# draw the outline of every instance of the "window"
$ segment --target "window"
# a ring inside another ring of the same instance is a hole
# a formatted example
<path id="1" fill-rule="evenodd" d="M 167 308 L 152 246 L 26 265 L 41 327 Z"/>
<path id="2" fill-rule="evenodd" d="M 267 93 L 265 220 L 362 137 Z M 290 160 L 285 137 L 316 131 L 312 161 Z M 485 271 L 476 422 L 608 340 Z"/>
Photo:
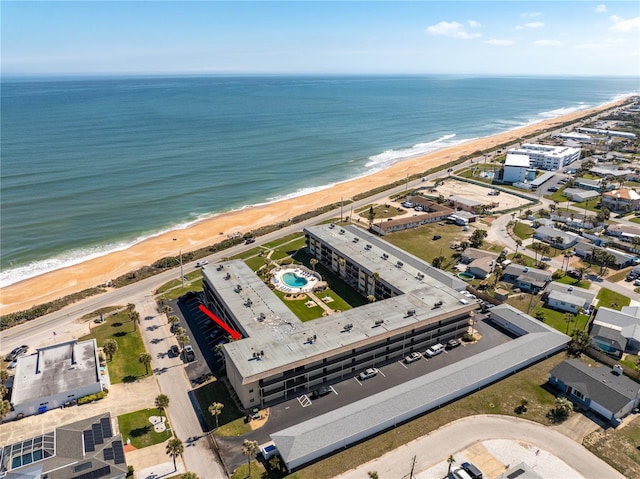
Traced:
<path id="1" fill-rule="evenodd" d="M 249 402 L 252 403 L 254 402 L 254 400 L 252 397 Z"/>
<path id="2" fill-rule="evenodd" d="M 582 400 L 586 399 L 585 398 L 584 394 L 583 394 L 579 391 L 574 389 L 572 392 L 572 394 Z"/>
<path id="3" fill-rule="evenodd" d="M 254 390 L 252 387 L 249 391 L 249 393 L 253 393 L 254 391 Z"/>

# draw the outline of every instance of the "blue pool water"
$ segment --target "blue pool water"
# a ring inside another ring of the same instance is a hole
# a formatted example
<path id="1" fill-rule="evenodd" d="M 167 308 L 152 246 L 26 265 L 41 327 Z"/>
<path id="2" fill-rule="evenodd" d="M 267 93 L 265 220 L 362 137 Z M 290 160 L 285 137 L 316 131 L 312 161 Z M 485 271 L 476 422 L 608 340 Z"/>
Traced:
<path id="1" fill-rule="evenodd" d="M 308 281 L 304 278 L 293 273 L 287 272 L 282 275 L 282 279 L 285 284 L 290 287 L 299 288 L 306 286 Z"/>

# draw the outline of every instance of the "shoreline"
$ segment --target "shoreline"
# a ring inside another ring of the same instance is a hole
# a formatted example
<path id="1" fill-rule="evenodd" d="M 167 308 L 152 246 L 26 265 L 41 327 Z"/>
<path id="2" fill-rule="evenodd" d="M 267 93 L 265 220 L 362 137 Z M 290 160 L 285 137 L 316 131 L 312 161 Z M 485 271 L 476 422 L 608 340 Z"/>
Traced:
<path id="1" fill-rule="evenodd" d="M 191 251 L 218 243 L 235 231 L 247 232 L 262 227 L 281 222 L 324 205 L 339 202 L 341 198 L 348 199 L 356 195 L 435 168 L 477 151 L 491 150 L 499 145 L 518 142 L 521 138 L 619 106 L 627 101 L 628 97 L 593 108 L 578 111 L 494 135 L 473 140 L 427 154 L 406 159 L 374 173 L 342 182 L 330 187 L 300 196 L 243 208 L 215 215 L 197 222 L 185 228 L 168 231 L 144 240 L 125 249 L 108 253 L 102 256 L 26 279 L 0 288 L 0 315 L 21 311 L 98 285 L 152 263 L 161 258 Z"/>

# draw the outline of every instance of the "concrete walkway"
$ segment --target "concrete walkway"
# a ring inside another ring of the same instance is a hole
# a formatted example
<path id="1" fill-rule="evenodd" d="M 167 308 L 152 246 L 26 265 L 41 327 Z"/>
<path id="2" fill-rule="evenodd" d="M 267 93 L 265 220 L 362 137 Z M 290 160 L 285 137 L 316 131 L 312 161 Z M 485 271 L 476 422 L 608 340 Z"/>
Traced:
<path id="1" fill-rule="evenodd" d="M 486 477 L 493 479 L 500 473 L 521 462 L 525 462 L 543 477 L 572 478 L 572 479 L 591 478 L 624 479 L 624 476 L 576 442 L 554 429 L 530 421 L 507 416 L 479 415 L 464 418 L 449 424 L 427 435 L 415 440 L 357 468 L 340 475 L 335 479 L 362 479 L 370 471 L 376 471 L 381 478 L 408 478 L 415 456 L 414 476 L 419 479 L 440 479 L 446 475 L 448 467 L 446 459 L 453 454 L 457 464 L 464 460 L 477 461 L 479 467 L 486 469 Z M 477 443 L 482 443 L 482 448 L 476 447 Z"/>

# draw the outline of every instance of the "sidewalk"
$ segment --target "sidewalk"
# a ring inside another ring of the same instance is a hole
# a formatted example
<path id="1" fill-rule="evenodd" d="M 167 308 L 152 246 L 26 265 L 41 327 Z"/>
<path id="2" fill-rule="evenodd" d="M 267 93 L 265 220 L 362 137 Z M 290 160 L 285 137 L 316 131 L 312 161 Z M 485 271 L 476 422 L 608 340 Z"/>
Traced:
<path id="1" fill-rule="evenodd" d="M 126 453 L 127 464 L 134 466 L 134 477 L 137 479 L 152 479 L 166 477 L 170 477 L 185 472 L 183 462 L 180 457 L 176 458 L 177 473 L 174 469 L 173 460 L 166 453 L 166 442 L 158 444 L 141 449 L 137 449 Z"/>

